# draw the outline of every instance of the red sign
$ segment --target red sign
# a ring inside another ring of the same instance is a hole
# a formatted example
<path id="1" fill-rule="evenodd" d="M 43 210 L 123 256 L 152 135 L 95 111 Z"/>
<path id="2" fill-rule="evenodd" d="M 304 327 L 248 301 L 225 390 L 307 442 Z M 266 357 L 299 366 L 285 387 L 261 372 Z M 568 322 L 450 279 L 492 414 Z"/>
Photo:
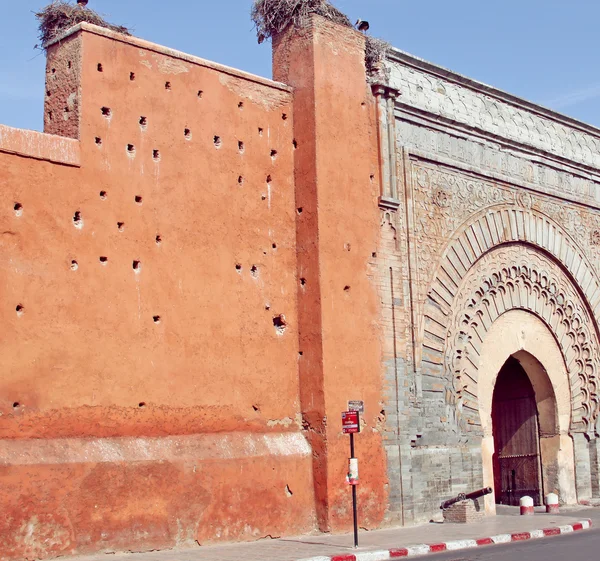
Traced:
<path id="1" fill-rule="evenodd" d="M 342 428 L 344 434 L 357 433 L 361 432 L 360 431 L 359 411 L 347 411 L 342 413 Z"/>

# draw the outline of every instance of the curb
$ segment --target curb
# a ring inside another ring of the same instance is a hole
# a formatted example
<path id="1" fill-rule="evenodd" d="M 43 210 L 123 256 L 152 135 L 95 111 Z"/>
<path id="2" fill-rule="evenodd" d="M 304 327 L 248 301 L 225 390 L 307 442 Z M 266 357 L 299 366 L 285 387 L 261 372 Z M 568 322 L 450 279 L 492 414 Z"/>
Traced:
<path id="1" fill-rule="evenodd" d="M 389 561 L 387 560 L 449 551 L 453 551 L 498 544 L 502 544 L 565 534 L 588 529 L 592 527 L 592 521 L 588 519 L 573 524 L 525 532 L 509 534 L 501 534 L 485 538 L 457 540 L 432 544 L 423 544 L 386 550 L 381 550 L 331 556 L 320 556 L 304 559 L 300 561 Z"/>

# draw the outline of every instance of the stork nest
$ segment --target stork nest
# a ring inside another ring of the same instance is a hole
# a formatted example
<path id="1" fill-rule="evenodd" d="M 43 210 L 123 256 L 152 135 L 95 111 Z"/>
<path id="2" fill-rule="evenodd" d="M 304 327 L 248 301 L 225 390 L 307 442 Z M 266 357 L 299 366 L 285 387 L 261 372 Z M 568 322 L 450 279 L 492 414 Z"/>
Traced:
<path id="1" fill-rule="evenodd" d="M 339 24 L 349 27 L 353 27 L 348 17 L 335 7 L 327 0 L 256 0 L 251 10 L 251 17 L 255 25 L 260 42 L 282 32 L 288 25 L 292 24 L 296 27 L 302 27 L 306 22 L 310 14 L 317 14 Z"/>
<path id="2" fill-rule="evenodd" d="M 256 28 L 259 44 L 281 32 L 290 25 L 297 27 L 303 27 L 311 14 L 316 14 L 336 23 L 350 28 L 354 28 L 349 18 L 327 0 L 255 0 L 251 12 L 251 17 Z M 367 71 L 370 75 L 379 71 L 381 62 L 385 59 L 390 46 L 387 42 L 367 35 L 366 39 L 365 62 Z"/>
<path id="3" fill-rule="evenodd" d="M 365 63 L 366 69 L 369 74 L 373 74 L 381 71 L 381 64 L 387 57 L 387 55 L 391 48 L 390 44 L 384 40 L 375 37 L 367 36 L 365 51 Z"/>
<path id="4" fill-rule="evenodd" d="M 55 0 L 50 4 L 34 15 L 39 20 L 39 39 L 43 47 L 62 33 L 71 27 L 83 22 L 94 24 L 126 35 L 131 35 L 127 27 L 110 24 L 101 16 L 93 10 L 79 5 L 74 5 L 64 0 Z"/>

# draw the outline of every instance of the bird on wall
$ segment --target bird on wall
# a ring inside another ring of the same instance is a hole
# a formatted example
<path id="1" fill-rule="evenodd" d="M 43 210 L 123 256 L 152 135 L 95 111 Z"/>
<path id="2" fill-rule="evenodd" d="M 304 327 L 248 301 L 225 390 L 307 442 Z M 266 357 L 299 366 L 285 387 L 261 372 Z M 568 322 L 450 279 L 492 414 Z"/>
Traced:
<path id="1" fill-rule="evenodd" d="M 358 19 L 355 25 L 358 30 L 364 33 L 368 30 L 370 26 L 368 21 Z"/>
<path id="2" fill-rule="evenodd" d="M 88 3 L 88 0 L 77 0 L 77 2 L 78 6 L 82 7 L 86 7 Z"/>

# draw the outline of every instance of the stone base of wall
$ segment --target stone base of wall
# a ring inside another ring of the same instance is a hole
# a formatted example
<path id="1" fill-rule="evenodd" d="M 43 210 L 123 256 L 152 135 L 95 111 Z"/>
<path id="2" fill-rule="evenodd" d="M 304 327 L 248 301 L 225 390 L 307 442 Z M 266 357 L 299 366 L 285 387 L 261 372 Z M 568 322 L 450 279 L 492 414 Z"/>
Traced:
<path id="1" fill-rule="evenodd" d="M 0 502 L 3 514 L 0 520 L 0 559 L 44 559 L 67 555 L 83 555 L 93 553 L 136 552 L 192 546 L 222 541 L 248 541 L 270 536 L 297 535 L 315 530 L 311 450 L 301 433 L 263 433 L 202 434 L 185 436 L 34 440 L 0 440 Z"/>
<path id="2" fill-rule="evenodd" d="M 477 500 L 466 500 L 454 504 L 443 511 L 443 516 L 444 522 L 453 523 L 461 523 L 461 524 L 477 522 L 484 518 L 485 515 L 483 505 L 480 505 Z"/>

